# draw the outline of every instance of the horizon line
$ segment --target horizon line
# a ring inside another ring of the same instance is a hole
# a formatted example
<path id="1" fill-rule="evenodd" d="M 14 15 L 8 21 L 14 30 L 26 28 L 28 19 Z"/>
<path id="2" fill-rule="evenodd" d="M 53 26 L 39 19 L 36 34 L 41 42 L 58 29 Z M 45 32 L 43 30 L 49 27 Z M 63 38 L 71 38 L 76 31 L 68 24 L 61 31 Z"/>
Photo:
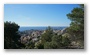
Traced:
<path id="1" fill-rule="evenodd" d="M 49 27 L 47 26 L 19 26 L 22 27 Z M 70 27 L 68 26 L 49 26 L 52 27 Z"/>

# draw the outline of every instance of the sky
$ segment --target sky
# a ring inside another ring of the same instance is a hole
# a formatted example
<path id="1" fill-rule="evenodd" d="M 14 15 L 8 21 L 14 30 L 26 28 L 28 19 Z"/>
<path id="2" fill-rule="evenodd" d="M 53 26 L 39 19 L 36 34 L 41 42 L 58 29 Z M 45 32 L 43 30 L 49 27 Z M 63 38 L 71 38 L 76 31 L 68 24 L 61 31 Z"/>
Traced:
<path id="1" fill-rule="evenodd" d="M 72 9 L 76 7 L 78 7 L 78 5 L 76 4 L 4 4 L 4 22 L 7 21 L 9 21 L 14 22 L 20 26 L 69 26 L 71 22 L 66 15 L 71 12 Z"/>

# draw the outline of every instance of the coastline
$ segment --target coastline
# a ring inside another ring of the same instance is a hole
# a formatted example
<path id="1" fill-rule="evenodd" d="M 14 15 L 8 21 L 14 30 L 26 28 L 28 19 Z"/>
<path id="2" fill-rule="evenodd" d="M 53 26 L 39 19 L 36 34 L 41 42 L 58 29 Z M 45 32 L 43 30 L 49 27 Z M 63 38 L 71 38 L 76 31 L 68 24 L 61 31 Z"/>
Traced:
<path id="1" fill-rule="evenodd" d="M 36 27 L 38 26 L 34 27 L 33 26 L 31 27 L 32 26 L 28 27 L 30 26 L 26 27 L 28 26 L 23 27 L 21 26 L 19 29 L 19 31 L 32 30 L 46 30 L 47 26 L 42 26 L 38 27 L 40 26 Z M 55 29 L 58 30 L 62 30 L 63 28 L 67 28 L 67 26 L 61 26 L 63 27 L 59 26 L 50 26 L 51 28 L 55 30 Z"/>

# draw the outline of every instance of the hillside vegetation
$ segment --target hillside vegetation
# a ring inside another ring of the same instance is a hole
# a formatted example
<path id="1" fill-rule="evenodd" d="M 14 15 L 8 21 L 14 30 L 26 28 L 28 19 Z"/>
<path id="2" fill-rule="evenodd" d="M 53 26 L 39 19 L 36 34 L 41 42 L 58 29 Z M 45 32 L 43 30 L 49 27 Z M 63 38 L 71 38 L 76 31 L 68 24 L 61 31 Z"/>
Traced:
<path id="1" fill-rule="evenodd" d="M 84 5 L 82 4 L 80 5 L 79 6 L 79 7 L 74 8 L 70 13 L 66 14 L 68 18 L 69 19 L 71 20 L 70 27 L 67 28 L 63 30 L 59 30 L 61 31 L 58 33 L 54 32 L 52 28 L 50 26 L 48 27 L 47 28 L 44 32 L 40 31 L 32 31 L 32 33 L 37 33 L 37 35 L 31 34 L 29 36 L 25 37 L 21 37 L 21 35 L 19 31 L 18 32 L 19 26 L 19 25 L 13 22 L 7 22 L 9 21 L 4 22 L 4 49 L 83 49 L 84 47 Z M 26 34 L 24 33 L 26 32 L 22 33 L 22 34 Z M 27 35 L 29 34 L 27 33 L 26 33 Z"/>

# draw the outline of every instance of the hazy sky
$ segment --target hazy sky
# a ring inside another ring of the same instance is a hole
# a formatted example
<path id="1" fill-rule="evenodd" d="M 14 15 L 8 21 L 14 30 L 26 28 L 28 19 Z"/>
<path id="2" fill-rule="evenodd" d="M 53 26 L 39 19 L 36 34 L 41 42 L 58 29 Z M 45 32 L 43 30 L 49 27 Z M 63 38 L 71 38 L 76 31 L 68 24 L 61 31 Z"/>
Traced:
<path id="1" fill-rule="evenodd" d="M 73 8 L 78 7 L 78 5 L 76 4 L 5 4 L 4 7 L 4 21 L 11 21 L 16 23 L 21 26 L 69 26 L 70 25 L 70 21 L 67 17 L 66 14 L 70 13 Z"/>

